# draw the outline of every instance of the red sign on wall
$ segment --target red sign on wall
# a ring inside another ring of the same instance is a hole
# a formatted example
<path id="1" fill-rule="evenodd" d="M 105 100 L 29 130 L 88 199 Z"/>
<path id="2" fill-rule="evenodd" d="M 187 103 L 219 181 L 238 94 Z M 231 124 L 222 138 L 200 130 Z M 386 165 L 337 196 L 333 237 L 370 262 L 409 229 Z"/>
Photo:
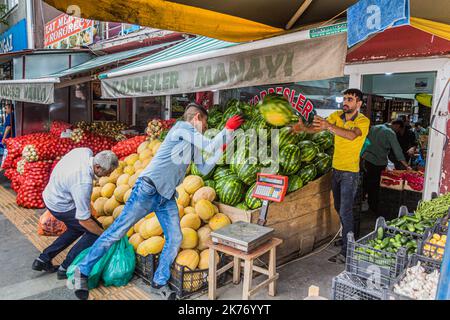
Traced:
<path id="1" fill-rule="evenodd" d="M 46 24 L 45 27 L 45 42 L 44 46 L 47 48 L 58 49 L 72 48 L 90 44 L 93 42 L 94 21 L 62 14 Z"/>

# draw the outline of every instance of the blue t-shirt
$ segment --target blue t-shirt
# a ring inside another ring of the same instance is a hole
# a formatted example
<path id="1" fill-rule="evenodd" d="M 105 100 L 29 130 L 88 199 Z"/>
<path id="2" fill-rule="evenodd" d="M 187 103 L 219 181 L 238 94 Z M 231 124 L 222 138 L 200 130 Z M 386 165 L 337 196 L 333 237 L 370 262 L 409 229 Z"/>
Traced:
<path id="1" fill-rule="evenodd" d="M 13 113 L 9 113 L 11 114 L 8 114 L 5 120 L 3 128 L 3 134 L 5 133 L 6 127 L 11 126 L 11 130 L 7 137 L 6 135 L 5 138 L 5 139 L 13 137 L 15 137 L 14 122 L 14 118 Z"/>

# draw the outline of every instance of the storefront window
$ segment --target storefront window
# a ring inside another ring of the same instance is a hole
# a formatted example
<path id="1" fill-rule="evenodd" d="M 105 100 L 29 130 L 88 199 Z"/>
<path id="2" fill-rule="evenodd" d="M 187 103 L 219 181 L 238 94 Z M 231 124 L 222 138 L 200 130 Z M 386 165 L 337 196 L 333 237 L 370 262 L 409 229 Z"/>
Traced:
<path id="1" fill-rule="evenodd" d="M 157 97 L 148 97 L 136 98 L 136 123 L 135 121 L 137 127 L 146 127 L 149 120 L 156 118 L 160 119 L 164 119 L 165 100 L 165 96 L 159 96 Z"/>
<path id="2" fill-rule="evenodd" d="M 265 94 L 272 92 L 282 93 L 287 96 L 294 105 L 304 98 L 310 101 L 316 109 L 338 109 L 342 107 L 341 101 L 342 91 L 346 90 L 349 86 L 349 76 L 317 81 L 308 81 L 284 84 L 279 84 L 259 86 L 250 87 L 235 89 L 221 91 L 220 98 L 220 104 L 223 105 L 230 99 L 234 98 L 254 104 L 260 101 Z"/>
<path id="3" fill-rule="evenodd" d="M 118 100 L 107 100 L 101 98 L 101 87 L 100 82 L 93 82 L 92 85 L 93 110 L 93 121 L 117 121 L 118 117 Z"/>
<path id="4" fill-rule="evenodd" d="M 70 87 L 70 123 L 75 123 L 81 121 L 89 121 L 88 104 L 89 90 L 88 92 L 89 83 L 82 83 Z"/>
<path id="5" fill-rule="evenodd" d="M 187 94 L 173 95 L 171 97 L 171 118 L 175 118 L 176 119 L 181 117 L 184 113 L 185 109 L 188 104 L 196 101 L 196 93 L 191 93 Z"/>

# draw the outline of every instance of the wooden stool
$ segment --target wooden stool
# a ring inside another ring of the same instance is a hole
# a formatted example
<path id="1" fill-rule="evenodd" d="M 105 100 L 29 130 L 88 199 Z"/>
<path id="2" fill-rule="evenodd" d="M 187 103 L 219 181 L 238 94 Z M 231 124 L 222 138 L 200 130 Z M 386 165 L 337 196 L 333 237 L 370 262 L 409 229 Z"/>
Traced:
<path id="1" fill-rule="evenodd" d="M 243 292 L 242 300 L 248 300 L 250 296 L 254 294 L 263 287 L 269 286 L 269 296 L 276 296 L 276 281 L 280 275 L 276 271 L 276 247 L 283 242 L 281 239 L 273 238 L 248 254 L 233 248 L 220 244 L 214 244 L 209 240 L 209 272 L 208 276 L 209 288 L 208 296 L 210 300 L 216 300 L 216 293 L 217 277 L 233 267 L 233 283 L 237 285 L 240 281 L 240 275 L 241 267 L 244 267 Z M 234 260 L 217 271 L 216 251 L 233 256 Z M 254 265 L 254 260 L 268 252 L 270 253 L 268 270 Z M 268 279 L 263 282 L 252 289 L 252 279 L 253 271 L 267 275 Z M 244 262 L 240 262 L 241 258 Z"/>

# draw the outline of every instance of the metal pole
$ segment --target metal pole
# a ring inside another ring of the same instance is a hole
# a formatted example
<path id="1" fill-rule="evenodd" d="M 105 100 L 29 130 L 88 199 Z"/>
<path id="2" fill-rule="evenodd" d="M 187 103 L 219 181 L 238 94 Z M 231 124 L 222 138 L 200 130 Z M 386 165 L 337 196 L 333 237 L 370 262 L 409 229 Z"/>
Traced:
<path id="1" fill-rule="evenodd" d="M 441 270 L 437 293 L 436 300 L 450 300 L 450 241 L 446 241 L 446 245 L 441 266 Z M 447 230 L 447 238 L 450 233 Z M 450 213 L 450 207 L 449 210 Z"/>

